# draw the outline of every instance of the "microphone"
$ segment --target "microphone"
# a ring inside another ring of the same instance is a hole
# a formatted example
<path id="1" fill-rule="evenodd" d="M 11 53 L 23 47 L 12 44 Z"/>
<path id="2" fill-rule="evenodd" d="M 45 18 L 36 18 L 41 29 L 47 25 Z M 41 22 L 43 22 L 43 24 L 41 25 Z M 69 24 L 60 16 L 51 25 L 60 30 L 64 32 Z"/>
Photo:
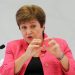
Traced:
<path id="1" fill-rule="evenodd" d="M 3 43 L 0 47 L 0 49 L 6 48 L 5 47 L 5 45 Z"/>

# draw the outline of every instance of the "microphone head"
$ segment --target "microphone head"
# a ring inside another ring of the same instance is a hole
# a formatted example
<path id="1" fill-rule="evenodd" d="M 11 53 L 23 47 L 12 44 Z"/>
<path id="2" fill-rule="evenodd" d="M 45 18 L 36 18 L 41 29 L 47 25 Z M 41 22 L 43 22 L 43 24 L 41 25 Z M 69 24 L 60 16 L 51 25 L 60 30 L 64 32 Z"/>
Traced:
<path id="1" fill-rule="evenodd" d="M 0 46 L 0 49 L 6 48 L 5 47 L 4 43 L 3 45 Z"/>

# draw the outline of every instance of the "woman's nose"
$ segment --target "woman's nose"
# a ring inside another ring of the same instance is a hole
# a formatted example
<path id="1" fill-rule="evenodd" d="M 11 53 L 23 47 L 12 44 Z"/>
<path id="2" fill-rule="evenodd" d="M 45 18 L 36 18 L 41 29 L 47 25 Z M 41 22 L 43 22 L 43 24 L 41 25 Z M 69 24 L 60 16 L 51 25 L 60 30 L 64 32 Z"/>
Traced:
<path id="1" fill-rule="evenodd" d="M 31 29 L 27 29 L 27 33 L 28 35 L 32 33 Z"/>

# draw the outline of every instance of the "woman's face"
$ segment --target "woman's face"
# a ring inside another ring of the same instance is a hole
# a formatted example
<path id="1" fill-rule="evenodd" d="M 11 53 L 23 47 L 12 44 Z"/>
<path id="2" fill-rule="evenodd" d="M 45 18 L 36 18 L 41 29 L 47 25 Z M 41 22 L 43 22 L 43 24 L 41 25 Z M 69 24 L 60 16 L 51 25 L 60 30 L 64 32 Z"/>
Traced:
<path id="1" fill-rule="evenodd" d="M 39 22 L 37 20 L 33 19 L 33 20 L 28 21 L 21 24 L 20 26 L 20 30 L 25 40 L 29 43 L 34 39 L 42 39 L 43 41 L 43 33 L 45 26 L 44 28 L 44 24 L 43 27 L 41 27 Z"/>

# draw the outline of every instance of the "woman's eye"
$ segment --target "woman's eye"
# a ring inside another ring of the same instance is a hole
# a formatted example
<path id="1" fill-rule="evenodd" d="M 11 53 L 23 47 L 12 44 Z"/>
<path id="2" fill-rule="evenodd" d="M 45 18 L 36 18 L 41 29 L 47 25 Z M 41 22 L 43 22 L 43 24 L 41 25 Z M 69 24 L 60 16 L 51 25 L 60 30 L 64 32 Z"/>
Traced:
<path id="1" fill-rule="evenodd" d="M 22 29 L 26 29 L 28 27 L 22 27 Z"/>
<path id="2" fill-rule="evenodd" d="M 32 27 L 31 25 L 31 28 L 35 28 L 36 26 L 37 25 L 33 25 Z"/>

